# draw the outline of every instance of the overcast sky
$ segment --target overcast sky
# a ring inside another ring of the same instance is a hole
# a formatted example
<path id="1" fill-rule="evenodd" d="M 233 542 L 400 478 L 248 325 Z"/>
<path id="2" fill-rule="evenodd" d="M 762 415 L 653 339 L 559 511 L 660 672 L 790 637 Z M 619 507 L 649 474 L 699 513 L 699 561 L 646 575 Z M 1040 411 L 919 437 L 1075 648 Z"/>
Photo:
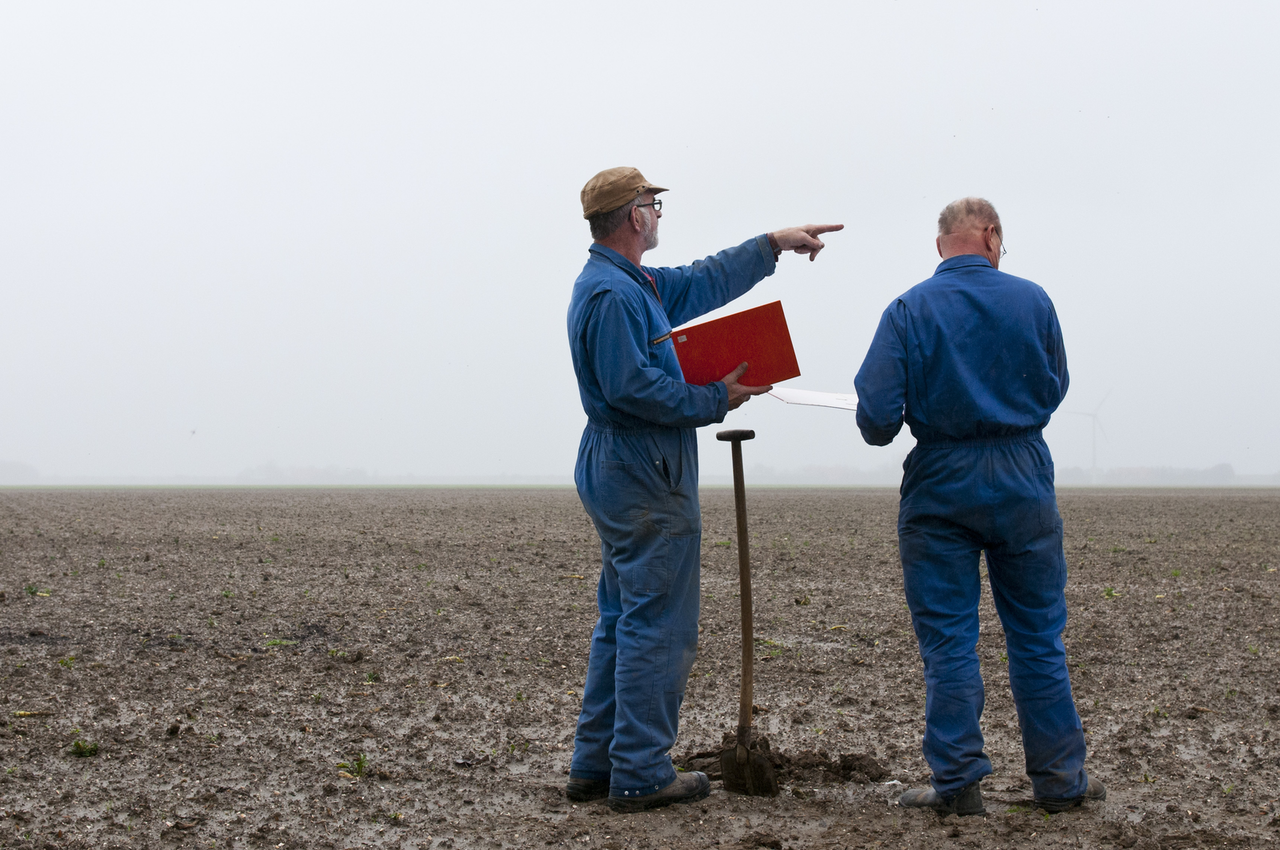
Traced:
<path id="1" fill-rule="evenodd" d="M 946 202 L 971 193 L 989 198 L 1002 215 L 1009 253 L 1001 269 L 1039 282 L 1056 301 L 1073 380 L 1047 435 L 1059 468 L 1091 466 L 1091 412 L 1099 413 L 1098 467 L 1203 467 L 1229 462 L 1239 474 L 1280 472 L 1279 294 L 1273 246 L 1279 222 L 1280 3 L 1045 3 L 318 3 L 4 3 L 0 19 L 0 463 L 60 479 L 224 477 L 262 466 L 359 469 L 378 476 L 570 476 L 584 419 L 565 340 L 565 307 L 590 242 L 578 190 L 600 168 L 632 164 L 669 191 L 652 265 L 681 265 L 773 228 L 809 222 L 844 222 L 814 265 L 793 255 L 731 310 L 782 299 L 803 374 L 789 386 L 848 392 L 884 306 L 936 268 L 935 219 Z M 755 399 L 721 425 L 757 429 L 747 461 L 783 470 L 830 466 L 869 469 L 899 462 L 911 445 L 905 435 L 887 449 L 865 447 L 850 414 Z M 702 431 L 703 474 L 728 471 L 712 426 Z"/>

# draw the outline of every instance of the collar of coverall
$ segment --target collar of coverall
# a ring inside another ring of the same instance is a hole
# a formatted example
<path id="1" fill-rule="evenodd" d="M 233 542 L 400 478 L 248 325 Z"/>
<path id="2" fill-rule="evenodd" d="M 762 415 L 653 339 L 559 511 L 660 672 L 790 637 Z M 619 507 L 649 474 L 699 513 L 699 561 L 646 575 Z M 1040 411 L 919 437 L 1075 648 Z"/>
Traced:
<path id="1" fill-rule="evenodd" d="M 659 304 L 663 303 L 653 278 L 642 269 L 637 267 L 629 260 L 618 252 L 598 243 L 593 243 L 589 250 L 599 255 L 613 263 L 629 275 L 634 280 L 643 286 L 647 286 L 653 293 L 657 299 Z"/>
<path id="2" fill-rule="evenodd" d="M 978 254 L 965 254 L 952 257 L 942 261 L 937 267 L 935 273 L 952 270 L 958 268 L 974 266 L 983 266 L 994 269 L 994 268 L 988 259 Z"/>
<path id="3" fill-rule="evenodd" d="M 616 265 L 639 283 L 646 284 L 650 279 L 648 275 L 619 252 L 598 243 L 592 243 L 589 250 Z"/>

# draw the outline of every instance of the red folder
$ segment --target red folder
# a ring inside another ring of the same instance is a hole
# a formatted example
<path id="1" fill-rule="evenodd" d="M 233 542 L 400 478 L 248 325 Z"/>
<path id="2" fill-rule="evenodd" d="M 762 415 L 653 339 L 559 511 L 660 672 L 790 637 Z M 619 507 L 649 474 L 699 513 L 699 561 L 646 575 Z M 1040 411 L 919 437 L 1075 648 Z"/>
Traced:
<path id="1" fill-rule="evenodd" d="M 740 379 L 740 383 L 750 386 L 768 385 L 799 376 L 800 372 L 780 300 L 771 303 L 672 332 L 672 339 L 687 384 L 704 385 L 721 380 L 743 362 L 749 363 L 748 371 Z"/>

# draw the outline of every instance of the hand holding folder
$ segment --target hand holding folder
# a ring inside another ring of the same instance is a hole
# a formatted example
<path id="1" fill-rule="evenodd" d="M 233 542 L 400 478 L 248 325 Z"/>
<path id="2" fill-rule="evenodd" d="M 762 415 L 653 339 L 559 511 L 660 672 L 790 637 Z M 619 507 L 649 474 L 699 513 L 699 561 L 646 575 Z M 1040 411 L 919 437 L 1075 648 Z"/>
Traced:
<path id="1" fill-rule="evenodd" d="M 734 410 L 743 404 L 755 395 L 759 395 L 769 392 L 773 389 L 773 385 L 757 386 L 746 385 L 739 382 L 742 376 L 747 370 L 750 364 L 743 362 L 734 371 L 722 379 L 726 387 L 728 398 L 728 410 Z"/>
<path id="2" fill-rule="evenodd" d="M 773 388 L 771 384 L 801 376 L 780 302 L 772 303 L 673 332 L 672 338 L 687 384 L 705 384 L 724 379 L 730 393 L 730 409 L 734 409 L 750 397 L 766 392 L 789 404 L 824 407 L 856 411 L 856 394 L 820 392 L 788 388 Z"/>

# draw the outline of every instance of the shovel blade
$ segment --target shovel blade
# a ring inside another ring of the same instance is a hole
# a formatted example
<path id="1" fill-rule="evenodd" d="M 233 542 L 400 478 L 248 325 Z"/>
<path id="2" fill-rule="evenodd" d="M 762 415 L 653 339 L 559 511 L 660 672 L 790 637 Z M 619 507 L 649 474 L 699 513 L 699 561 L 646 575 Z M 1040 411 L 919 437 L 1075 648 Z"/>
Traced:
<path id="1" fill-rule="evenodd" d="M 720 756 L 722 777 L 726 790 L 735 793 L 753 796 L 778 796 L 779 788 L 774 766 L 765 754 L 754 746 L 748 751 L 745 763 L 739 763 L 737 747 L 731 747 L 722 751 Z"/>

